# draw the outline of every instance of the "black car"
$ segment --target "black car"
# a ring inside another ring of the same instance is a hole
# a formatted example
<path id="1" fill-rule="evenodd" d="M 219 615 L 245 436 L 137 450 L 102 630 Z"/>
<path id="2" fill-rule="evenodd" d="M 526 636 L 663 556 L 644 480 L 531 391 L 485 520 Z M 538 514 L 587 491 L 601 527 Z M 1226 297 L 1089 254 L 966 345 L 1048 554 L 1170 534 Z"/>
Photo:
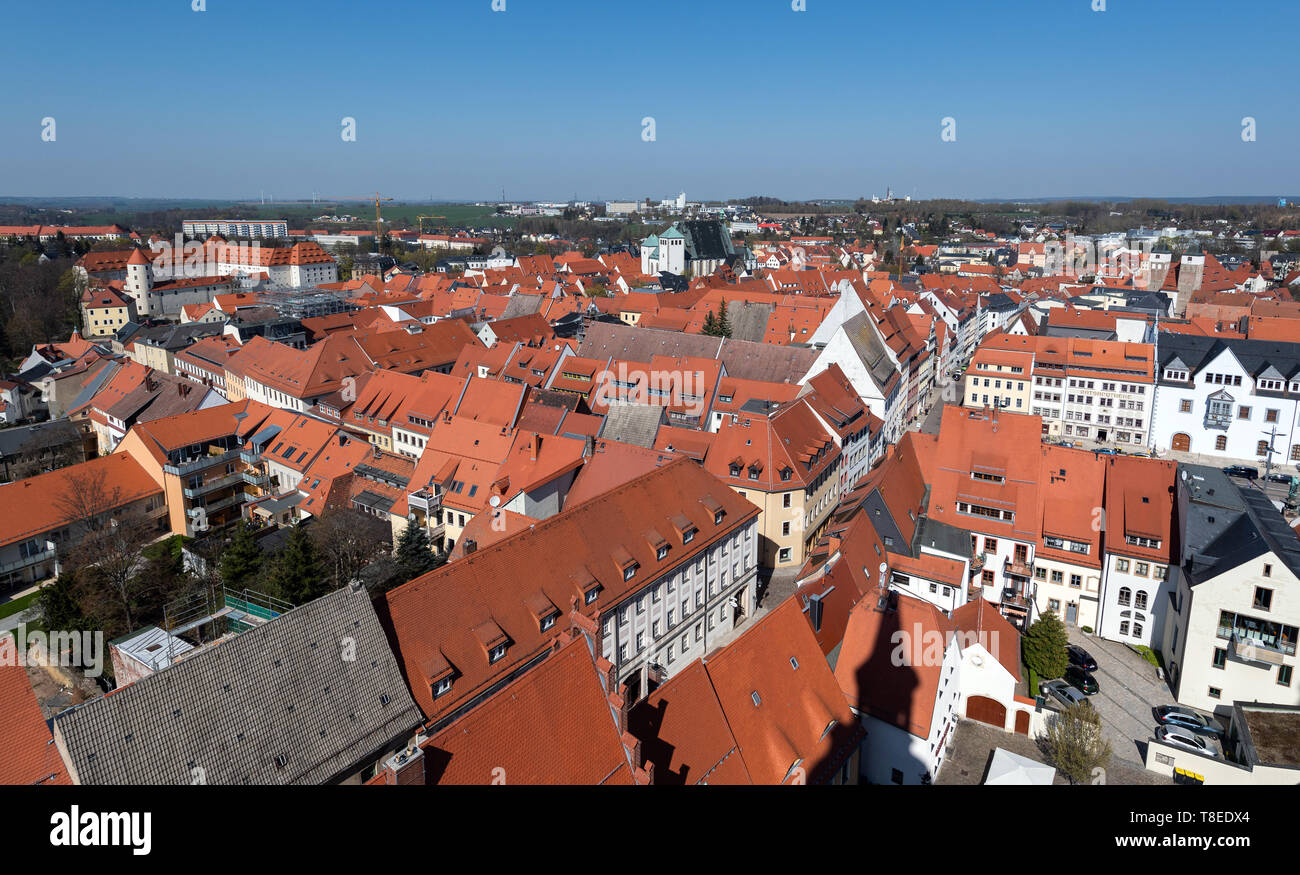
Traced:
<path id="1" fill-rule="evenodd" d="M 1230 476 L 1240 477 L 1254 481 L 1259 477 L 1257 468 L 1245 466 L 1235 465 L 1223 468 L 1222 471 Z"/>
<path id="2" fill-rule="evenodd" d="M 1270 474 L 1265 478 L 1269 481 L 1290 485 L 1293 479 L 1292 475 L 1279 472 L 1275 472 Z"/>
<path id="3" fill-rule="evenodd" d="M 1092 672 L 1098 670 L 1098 665 L 1095 659 L 1084 649 L 1077 645 L 1069 645 L 1067 648 L 1068 660 L 1070 665 L 1078 667 L 1086 672 Z"/>
<path id="4" fill-rule="evenodd" d="M 1064 675 L 1064 679 L 1070 684 L 1089 696 L 1097 694 L 1099 690 L 1099 684 L 1093 675 L 1076 665 L 1070 665 Z"/>

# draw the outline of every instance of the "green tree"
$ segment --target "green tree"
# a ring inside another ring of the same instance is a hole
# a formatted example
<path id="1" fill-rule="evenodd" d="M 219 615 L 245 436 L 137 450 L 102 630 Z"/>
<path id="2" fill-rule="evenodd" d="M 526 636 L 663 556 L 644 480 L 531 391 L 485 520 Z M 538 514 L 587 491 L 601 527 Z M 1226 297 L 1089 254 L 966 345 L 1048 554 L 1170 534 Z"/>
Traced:
<path id="1" fill-rule="evenodd" d="M 1112 752 L 1110 744 L 1103 736 L 1100 713 L 1086 700 L 1068 707 L 1061 712 L 1049 718 L 1045 731 L 1037 737 L 1037 743 L 1049 762 L 1073 784 L 1091 783 L 1104 783 L 1104 770 L 1108 767 Z"/>
<path id="2" fill-rule="evenodd" d="M 727 313 L 727 303 L 724 297 L 720 305 L 716 328 L 716 336 L 727 338 L 731 337 L 732 330 Z"/>
<path id="3" fill-rule="evenodd" d="M 48 630 L 61 630 L 70 631 L 90 628 L 90 621 L 84 614 L 78 600 L 82 586 L 80 569 L 74 565 L 65 565 L 57 579 L 41 589 L 35 603 L 43 627 Z"/>
<path id="4" fill-rule="evenodd" d="M 717 320 L 713 310 L 710 310 L 707 314 L 704 321 L 702 329 L 702 334 L 709 336 L 717 336 Z"/>
<path id="5" fill-rule="evenodd" d="M 1062 676 L 1068 664 L 1068 636 L 1063 623 L 1057 614 L 1049 611 L 1041 616 L 1029 629 L 1024 636 L 1022 645 L 1025 664 L 1043 679 L 1054 679 Z"/>
<path id="6" fill-rule="evenodd" d="M 252 534 L 252 529 L 245 521 L 237 526 L 231 543 L 227 546 L 221 556 L 220 571 L 223 584 L 232 589 L 242 589 L 257 577 L 263 566 L 263 554 Z"/>
<path id="7" fill-rule="evenodd" d="M 314 541 L 301 522 L 292 527 L 288 540 L 284 548 L 276 557 L 267 575 L 266 584 L 270 594 L 296 605 L 302 605 L 328 592 L 329 577 Z"/>
<path id="8" fill-rule="evenodd" d="M 412 579 L 430 571 L 438 566 L 437 558 L 431 549 L 431 545 L 426 530 L 410 519 L 399 537 L 395 552 L 398 565 L 407 580 Z"/>

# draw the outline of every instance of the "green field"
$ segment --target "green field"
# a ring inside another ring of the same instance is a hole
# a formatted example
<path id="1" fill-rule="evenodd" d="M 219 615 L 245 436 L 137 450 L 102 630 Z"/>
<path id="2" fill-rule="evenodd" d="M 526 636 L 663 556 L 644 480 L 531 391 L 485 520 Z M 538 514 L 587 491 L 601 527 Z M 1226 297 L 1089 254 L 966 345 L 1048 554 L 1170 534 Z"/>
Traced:
<path id="1" fill-rule="evenodd" d="M 446 219 L 426 220 L 425 227 L 430 232 L 436 227 L 488 226 L 511 227 L 517 217 L 495 216 L 493 206 L 478 206 L 471 204 L 417 204 L 394 201 L 381 203 L 382 214 L 386 222 L 401 227 L 419 228 L 418 215 L 445 216 Z M 239 210 L 260 218 L 287 218 L 291 227 L 318 226 L 322 223 L 310 222 L 317 216 L 331 214 L 346 214 L 356 216 L 368 225 L 373 225 L 374 202 L 349 202 L 322 202 L 315 204 L 238 204 Z"/>

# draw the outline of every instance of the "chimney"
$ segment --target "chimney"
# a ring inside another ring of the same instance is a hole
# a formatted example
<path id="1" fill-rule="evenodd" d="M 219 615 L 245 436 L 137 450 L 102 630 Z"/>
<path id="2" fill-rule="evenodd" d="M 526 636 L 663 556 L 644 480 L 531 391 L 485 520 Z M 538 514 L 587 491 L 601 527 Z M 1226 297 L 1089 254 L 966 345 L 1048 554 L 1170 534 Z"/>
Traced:
<path id="1" fill-rule="evenodd" d="M 416 785 L 424 785 L 426 782 L 423 751 L 419 744 L 419 735 L 403 750 L 398 752 L 383 763 L 384 784 L 389 785 L 407 786 Z"/>
<path id="2" fill-rule="evenodd" d="M 531 448 L 530 457 L 532 461 L 537 461 L 540 452 L 541 442 L 541 436 L 539 433 L 535 433 L 531 442 L 530 443 Z"/>
<path id="3" fill-rule="evenodd" d="M 594 456 L 595 452 L 595 436 L 591 435 L 587 435 L 585 441 L 585 456 Z"/>

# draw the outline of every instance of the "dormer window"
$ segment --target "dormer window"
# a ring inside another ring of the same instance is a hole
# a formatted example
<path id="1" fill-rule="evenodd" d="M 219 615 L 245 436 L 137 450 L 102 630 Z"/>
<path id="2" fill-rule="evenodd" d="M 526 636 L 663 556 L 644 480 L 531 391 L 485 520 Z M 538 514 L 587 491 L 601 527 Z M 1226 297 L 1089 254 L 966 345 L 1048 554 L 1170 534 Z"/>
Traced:
<path id="1" fill-rule="evenodd" d="M 584 604 L 589 605 L 593 603 L 596 599 L 601 588 L 597 585 L 592 587 L 585 592 L 584 597 Z"/>
<path id="2" fill-rule="evenodd" d="M 489 652 L 489 663 L 491 664 L 503 659 L 506 653 L 507 646 L 504 642 L 491 648 Z"/>
<path id="3" fill-rule="evenodd" d="M 623 574 L 624 581 L 629 581 L 633 579 L 636 573 L 638 566 L 635 562 L 625 568 Z"/>
<path id="4" fill-rule="evenodd" d="M 683 544 L 687 544 L 691 542 L 695 535 L 695 529 L 693 528 L 686 531 L 682 534 L 682 540 Z"/>
<path id="5" fill-rule="evenodd" d="M 449 676 L 438 681 L 434 684 L 432 694 L 435 699 L 449 692 L 452 687 L 452 678 Z"/>
<path id="6" fill-rule="evenodd" d="M 729 469 L 730 476 L 736 477 L 740 476 L 741 466 L 737 464 L 732 464 Z"/>
<path id="7" fill-rule="evenodd" d="M 1180 369 L 1167 368 L 1164 373 L 1165 379 L 1176 381 L 1187 382 L 1189 376 L 1188 371 Z"/>
<path id="8" fill-rule="evenodd" d="M 666 543 L 658 547 L 656 555 L 657 559 L 661 561 L 667 558 L 669 550 L 669 547 Z"/>
<path id="9" fill-rule="evenodd" d="M 539 622 L 540 631 L 544 632 L 554 627 L 558 617 L 558 611 L 541 618 Z"/>
<path id="10" fill-rule="evenodd" d="M 783 467 L 780 472 L 780 476 L 782 481 L 788 481 L 792 478 L 793 472 L 789 467 Z"/>
<path id="11" fill-rule="evenodd" d="M 723 510 L 717 510 L 714 515 L 714 521 L 715 525 L 720 525 L 722 524 L 725 513 Z"/>

